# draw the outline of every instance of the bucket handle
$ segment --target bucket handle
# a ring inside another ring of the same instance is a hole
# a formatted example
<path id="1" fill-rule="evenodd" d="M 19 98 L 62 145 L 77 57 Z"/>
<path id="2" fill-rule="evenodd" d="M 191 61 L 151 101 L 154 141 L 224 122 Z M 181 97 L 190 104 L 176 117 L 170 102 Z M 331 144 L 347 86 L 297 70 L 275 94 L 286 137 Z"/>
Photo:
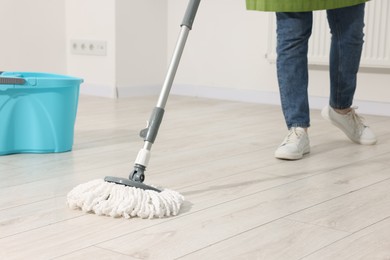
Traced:
<path id="1" fill-rule="evenodd" d="M 7 85 L 22 85 L 26 83 L 26 80 L 22 78 L 12 77 L 1 77 L 0 75 L 0 84 Z M 0 72 L 1 75 L 4 72 Z"/>

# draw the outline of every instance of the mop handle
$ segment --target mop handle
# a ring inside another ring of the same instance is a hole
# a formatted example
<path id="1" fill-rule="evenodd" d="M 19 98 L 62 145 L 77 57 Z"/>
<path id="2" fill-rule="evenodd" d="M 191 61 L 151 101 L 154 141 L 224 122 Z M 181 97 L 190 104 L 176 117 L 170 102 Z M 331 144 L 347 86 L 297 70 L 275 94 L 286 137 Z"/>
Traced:
<path id="1" fill-rule="evenodd" d="M 192 28 L 193 23 L 201 0 L 190 0 L 181 26 L 181 30 L 171 61 L 159 98 L 156 107 L 163 109 L 165 108 L 167 101 L 174 79 L 187 39 L 189 32 Z"/>
<path id="2" fill-rule="evenodd" d="M 200 0 L 190 0 L 190 2 L 188 6 L 182 23 L 181 26 L 185 26 L 189 28 L 191 30 L 197 11 L 198 8 L 200 3 Z"/>
<path id="3" fill-rule="evenodd" d="M 189 32 L 192 28 L 192 25 L 201 0 L 190 0 L 182 23 L 180 33 L 167 74 L 158 99 L 156 107 L 153 110 L 146 129 L 141 130 L 140 135 L 144 140 L 144 146 L 139 152 L 136 159 L 133 172 L 130 174 L 129 179 L 138 182 L 143 182 L 145 177 L 144 172 L 148 164 L 150 157 L 150 152 L 153 144 L 157 136 L 160 125 L 165 111 L 164 109 L 166 105 L 169 94 L 184 48 Z"/>
<path id="4" fill-rule="evenodd" d="M 201 0 L 190 0 L 185 13 L 183 21 L 181 25 L 181 29 L 179 37 L 171 60 L 164 83 L 161 90 L 156 106 L 153 111 L 148 122 L 147 128 L 141 131 L 140 136 L 144 138 L 145 144 L 145 150 L 151 150 L 151 145 L 155 140 L 163 117 L 164 111 L 168 98 L 174 79 L 184 48 L 189 32 L 191 29 Z"/>
<path id="5" fill-rule="evenodd" d="M 160 125 L 162 121 L 165 110 L 164 109 L 166 105 L 169 94 L 184 48 L 189 32 L 192 28 L 192 25 L 201 0 L 190 0 L 182 23 L 179 38 L 177 42 L 165 80 L 160 93 L 156 107 L 153 110 L 146 128 L 140 131 L 140 135 L 144 140 L 144 146 L 139 152 L 135 161 L 133 172 L 129 176 L 130 180 L 143 183 L 145 177 L 144 172 L 148 165 L 151 154 L 150 152 L 153 144 L 157 136 Z"/>

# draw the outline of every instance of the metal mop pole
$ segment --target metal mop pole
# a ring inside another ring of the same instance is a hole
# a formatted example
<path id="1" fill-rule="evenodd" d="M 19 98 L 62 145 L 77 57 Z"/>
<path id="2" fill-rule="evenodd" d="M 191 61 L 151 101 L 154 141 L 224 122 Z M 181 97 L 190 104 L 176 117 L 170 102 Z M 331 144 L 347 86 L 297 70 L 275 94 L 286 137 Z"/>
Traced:
<path id="1" fill-rule="evenodd" d="M 150 158 L 150 152 L 157 135 L 164 113 L 164 109 L 166 105 L 168 98 L 174 79 L 184 48 L 186 42 L 194 21 L 200 2 L 200 0 L 190 0 L 186 10 L 185 15 L 181 24 L 181 29 L 171 61 L 165 80 L 160 93 L 156 107 L 153 110 L 146 128 L 140 131 L 140 135 L 144 140 L 144 146 L 139 152 L 135 161 L 134 169 L 129 176 L 130 181 L 121 179 L 120 183 L 130 186 L 136 186 L 140 188 L 156 190 L 157 189 L 141 183 L 145 180 L 145 174 L 144 174 Z M 105 180 L 118 183 L 118 178 L 112 177 L 106 177 Z"/>

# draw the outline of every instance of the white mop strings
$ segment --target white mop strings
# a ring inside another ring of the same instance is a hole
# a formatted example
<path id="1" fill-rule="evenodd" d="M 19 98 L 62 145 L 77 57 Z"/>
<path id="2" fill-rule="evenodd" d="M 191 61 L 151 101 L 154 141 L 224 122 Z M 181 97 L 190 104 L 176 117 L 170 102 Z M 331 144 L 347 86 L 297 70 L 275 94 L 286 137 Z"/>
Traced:
<path id="1" fill-rule="evenodd" d="M 115 217 L 122 217 L 129 218 L 133 217 L 150 218 L 158 217 L 159 218 L 177 215 L 184 200 L 184 197 L 176 191 L 165 189 L 159 192 L 126 186 L 107 182 L 102 179 L 97 179 L 77 186 L 70 191 L 67 196 L 67 204 L 72 209 L 80 209 L 85 212 L 93 212 L 98 215 L 105 215 Z"/>

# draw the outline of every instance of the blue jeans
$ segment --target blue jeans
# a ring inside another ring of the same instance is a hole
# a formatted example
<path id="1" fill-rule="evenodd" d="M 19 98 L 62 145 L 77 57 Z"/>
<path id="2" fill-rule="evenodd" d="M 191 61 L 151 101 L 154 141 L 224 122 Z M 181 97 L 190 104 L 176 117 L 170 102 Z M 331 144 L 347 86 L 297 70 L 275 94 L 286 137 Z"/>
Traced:
<path id="1" fill-rule="evenodd" d="M 305 128 L 310 126 L 310 116 L 308 96 L 308 42 L 311 35 L 313 18 L 312 12 L 293 12 L 289 13 L 281 12 L 276 13 L 277 21 L 277 72 L 283 113 L 288 128 L 295 127 L 303 127 Z M 363 44 L 364 32 L 363 34 L 364 22 L 365 4 L 360 4 L 354 6 L 331 10 L 327 10 L 327 17 L 331 33 L 331 43 L 329 64 L 330 82 L 330 92 L 329 105 L 334 108 L 339 109 L 349 108 L 352 104 L 355 91 L 357 74 L 359 67 Z"/>

